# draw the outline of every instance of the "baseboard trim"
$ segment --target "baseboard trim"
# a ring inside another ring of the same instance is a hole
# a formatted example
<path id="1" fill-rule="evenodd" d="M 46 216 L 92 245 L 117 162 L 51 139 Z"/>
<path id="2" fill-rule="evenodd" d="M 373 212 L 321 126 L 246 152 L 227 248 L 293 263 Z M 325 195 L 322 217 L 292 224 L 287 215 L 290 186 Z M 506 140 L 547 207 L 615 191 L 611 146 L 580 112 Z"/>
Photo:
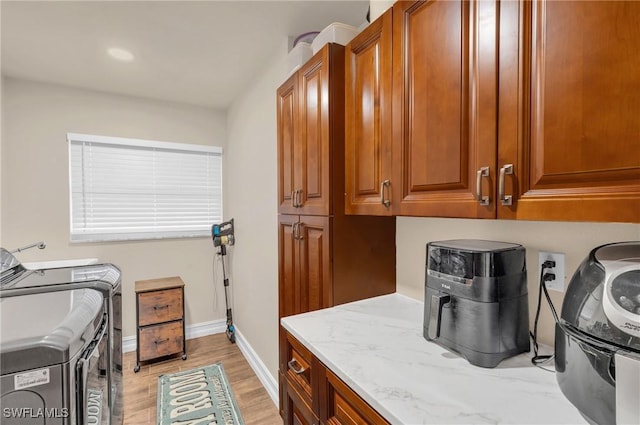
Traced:
<path id="1" fill-rule="evenodd" d="M 226 319 L 220 319 L 215 321 L 203 322 L 191 325 L 187 325 L 185 329 L 186 333 L 185 337 L 187 340 L 204 336 L 226 332 Z M 131 336 L 123 337 L 122 342 L 122 349 L 123 353 L 135 351 L 137 346 L 136 337 L 135 335 Z"/>
<path id="2" fill-rule="evenodd" d="M 279 403 L 278 384 L 276 379 L 272 376 L 263 362 L 236 326 L 235 328 L 236 342 L 241 352 L 244 356 L 271 398 L 275 404 L 278 409 L 279 407 Z"/>

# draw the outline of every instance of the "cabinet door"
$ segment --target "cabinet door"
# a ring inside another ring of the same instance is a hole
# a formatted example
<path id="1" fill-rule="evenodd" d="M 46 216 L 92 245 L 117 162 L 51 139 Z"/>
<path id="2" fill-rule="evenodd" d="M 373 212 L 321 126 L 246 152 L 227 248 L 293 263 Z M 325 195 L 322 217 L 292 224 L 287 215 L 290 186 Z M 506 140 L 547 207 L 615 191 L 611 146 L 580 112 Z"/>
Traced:
<path id="1" fill-rule="evenodd" d="M 295 301 L 299 313 L 325 308 L 332 306 L 332 283 L 330 250 L 331 218 L 319 216 L 301 216 L 297 231 L 299 245 L 300 271 L 300 290 Z"/>
<path id="2" fill-rule="evenodd" d="M 392 46 L 392 9 L 389 10 L 366 28 L 347 45 L 345 51 L 346 123 L 346 204 L 345 209 L 347 214 L 391 215 L 392 211 L 390 200 L 392 155 L 391 148 L 392 136 L 391 132 Z"/>
<path id="3" fill-rule="evenodd" d="M 324 384 L 322 388 L 320 396 L 322 399 L 320 416 L 323 423 L 335 425 L 386 425 L 389 423 L 383 418 L 370 406 L 343 382 L 328 369 L 324 368 Z"/>
<path id="4" fill-rule="evenodd" d="M 278 204 L 280 213 L 296 213 L 293 194 L 295 189 L 295 171 L 296 159 L 295 154 L 296 126 L 296 120 L 298 104 L 297 93 L 297 86 L 298 76 L 294 73 L 277 91 L 277 143 L 278 165 Z"/>
<path id="5" fill-rule="evenodd" d="M 513 174 L 505 176 L 505 205 L 499 205 L 498 218 L 640 222 L 640 90 L 640 1 L 591 1 L 585 2 L 539 1 L 534 2 L 503 2 L 501 6 L 500 73 L 499 166 L 513 165 Z"/>
<path id="6" fill-rule="evenodd" d="M 497 6 L 493 1 L 449 1 L 431 0 L 425 1 L 395 3 L 393 13 L 393 103 L 394 166 L 398 165 L 392 184 L 392 193 L 395 212 L 400 215 L 494 218 L 496 209 L 492 186 L 495 180 L 496 146 L 496 68 Z M 477 177 L 486 170 L 487 175 Z"/>
<path id="7" fill-rule="evenodd" d="M 284 419 L 284 425 L 318 425 L 319 423 L 318 419 L 309 405 L 305 402 L 291 382 L 287 379 L 284 384 L 285 392 L 284 390 L 285 398 L 283 403 Z"/>
<path id="8" fill-rule="evenodd" d="M 299 79 L 299 118 L 297 122 L 299 126 L 299 136 L 296 140 L 296 147 L 297 153 L 295 161 L 296 183 L 295 189 L 300 190 L 299 199 L 301 206 L 297 212 L 302 214 L 325 215 L 330 214 L 330 173 L 329 138 L 330 134 L 329 111 L 329 53 L 330 45 L 326 45 L 322 50 L 315 55 L 298 71 Z"/>
<path id="9" fill-rule="evenodd" d="M 299 216 L 295 215 L 279 215 L 278 219 L 279 223 L 278 237 L 279 261 L 279 317 L 283 317 L 299 313 L 300 285 L 298 250 L 298 240 L 294 238 L 294 232 L 298 225 Z"/>

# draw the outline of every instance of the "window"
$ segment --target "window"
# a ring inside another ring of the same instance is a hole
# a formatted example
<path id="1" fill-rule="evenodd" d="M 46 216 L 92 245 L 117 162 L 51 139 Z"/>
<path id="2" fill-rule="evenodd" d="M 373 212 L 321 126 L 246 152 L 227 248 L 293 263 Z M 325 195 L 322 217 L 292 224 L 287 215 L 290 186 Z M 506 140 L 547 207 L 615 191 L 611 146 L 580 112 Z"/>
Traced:
<path id="1" fill-rule="evenodd" d="M 69 143 L 70 171 L 70 225 L 71 241 L 104 241 L 209 236 L 211 225 L 222 221 L 222 149 L 217 147 L 76 134 L 68 133 L 67 138 Z"/>

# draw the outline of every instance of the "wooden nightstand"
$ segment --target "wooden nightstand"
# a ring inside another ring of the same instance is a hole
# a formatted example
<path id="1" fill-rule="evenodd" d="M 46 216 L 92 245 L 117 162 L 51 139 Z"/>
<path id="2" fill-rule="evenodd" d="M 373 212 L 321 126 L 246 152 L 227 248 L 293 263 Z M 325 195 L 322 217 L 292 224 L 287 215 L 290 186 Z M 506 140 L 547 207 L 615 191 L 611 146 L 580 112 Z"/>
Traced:
<path id="1" fill-rule="evenodd" d="M 182 352 L 182 360 L 187 359 L 185 336 L 184 305 L 184 283 L 180 277 L 165 278 L 135 281 L 137 330 L 137 344 L 135 373 L 139 371 L 141 361 L 147 361 Z"/>

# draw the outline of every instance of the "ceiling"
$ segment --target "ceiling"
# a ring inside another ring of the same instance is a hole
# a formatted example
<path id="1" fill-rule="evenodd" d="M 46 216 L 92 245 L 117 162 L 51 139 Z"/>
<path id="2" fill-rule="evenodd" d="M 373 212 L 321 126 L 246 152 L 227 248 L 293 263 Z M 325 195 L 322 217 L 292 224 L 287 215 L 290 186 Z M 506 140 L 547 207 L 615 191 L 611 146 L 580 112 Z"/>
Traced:
<path id="1" fill-rule="evenodd" d="M 319 31 L 332 22 L 341 22 L 356 26 L 364 23 L 369 1 L 103 1 L 13 1 L 1 0 L 1 53 L 2 75 L 107 92 L 225 109 L 262 70 L 269 59 L 288 39 L 309 31 Z M 127 63 L 114 60 L 105 52 L 108 47 L 122 47 L 132 52 L 136 59 Z"/>

